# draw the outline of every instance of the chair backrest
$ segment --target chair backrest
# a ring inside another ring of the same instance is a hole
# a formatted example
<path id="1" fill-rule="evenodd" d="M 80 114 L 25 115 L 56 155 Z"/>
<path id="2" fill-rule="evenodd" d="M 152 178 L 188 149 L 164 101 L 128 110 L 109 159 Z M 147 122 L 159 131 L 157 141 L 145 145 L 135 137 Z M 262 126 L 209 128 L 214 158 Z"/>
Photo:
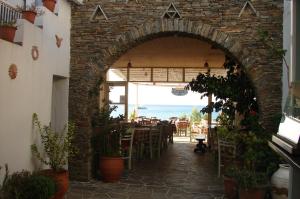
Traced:
<path id="1" fill-rule="evenodd" d="M 234 142 L 232 141 L 225 140 L 218 138 L 218 177 L 220 177 L 221 171 L 221 166 L 225 166 L 226 165 L 222 163 L 233 161 L 236 157 L 236 146 Z"/>
<path id="2" fill-rule="evenodd" d="M 162 136 L 163 126 L 159 126 L 161 127 L 151 127 L 150 130 L 150 140 L 152 145 L 160 145 L 161 143 Z"/>
<path id="3" fill-rule="evenodd" d="M 236 145 L 233 141 L 229 141 L 225 140 L 219 138 L 218 141 L 218 151 L 221 158 L 221 159 L 223 158 L 228 160 L 235 159 L 236 157 Z"/>
<path id="4" fill-rule="evenodd" d="M 121 138 L 121 141 L 129 141 L 130 143 L 130 147 L 132 147 L 134 135 L 135 129 L 133 128 L 128 128 L 123 134 Z"/>
<path id="5" fill-rule="evenodd" d="M 181 121 L 177 122 L 177 128 L 181 129 L 185 129 L 188 128 L 188 122 L 186 121 Z"/>

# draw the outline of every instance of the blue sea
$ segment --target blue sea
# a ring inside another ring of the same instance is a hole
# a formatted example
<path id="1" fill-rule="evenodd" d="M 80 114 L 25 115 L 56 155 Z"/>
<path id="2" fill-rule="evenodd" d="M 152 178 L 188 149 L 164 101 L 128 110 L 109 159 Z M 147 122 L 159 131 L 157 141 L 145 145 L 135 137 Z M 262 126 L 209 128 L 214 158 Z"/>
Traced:
<path id="1" fill-rule="evenodd" d="M 155 117 L 162 120 L 167 120 L 171 117 L 179 117 L 183 115 L 190 116 L 192 112 L 192 109 L 195 108 L 200 111 L 204 106 L 186 105 L 141 105 L 139 106 L 144 108 L 142 109 L 138 109 L 138 116 L 153 117 Z M 114 111 L 112 115 L 116 116 L 120 114 L 124 114 L 124 107 L 117 107 L 119 108 L 115 111 Z M 134 111 L 135 107 L 135 105 L 129 105 L 128 110 L 129 115 Z M 212 115 L 212 119 L 215 120 L 218 115 L 218 113 L 213 111 Z"/>

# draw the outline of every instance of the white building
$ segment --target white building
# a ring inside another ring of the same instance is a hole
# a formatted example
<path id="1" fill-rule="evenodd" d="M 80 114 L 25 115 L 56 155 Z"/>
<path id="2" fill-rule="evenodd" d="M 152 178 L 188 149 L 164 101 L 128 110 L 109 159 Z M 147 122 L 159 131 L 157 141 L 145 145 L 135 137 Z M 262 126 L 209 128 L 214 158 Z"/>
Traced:
<path id="1" fill-rule="evenodd" d="M 68 91 L 70 59 L 70 39 L 71 17 L 71 2 L 66 0 L 57 1 L 54 13 L 42 6 L 43 14 L 37 17 L 33 24 L 23 19 L 18 19 L 17 24 L 17 31 L 13 43 L 0 39 L 0 127 L 0 165 L 3 167 L 6 162 L 9 167 L 10 173 L 24 169 L 28 170 L 32 170 L 40 166 L 33 162 L 30 145 L 36 142 L 38 137 L 32 130 L 32 115 L 36 112 L 44 125 L 50 122 L 55 129 L 61 129 L 67 120 L 68 116 Z M 0 1 L 2 9 L 7 9 L 7 4 L 13 6 L 18 5 L 22 5 L 23 0 L 10 0 L 4 1 Z M 17 69 L 17 76 L 13 80 L 9 75 L 9 69 L 11 65 L 15 65 Z M 4 173 L 2 169 L 0 179 Z M 33 2 L 27 2 L 28 5 Z M 58 45 L 60 39 L 61 45 Z"/>

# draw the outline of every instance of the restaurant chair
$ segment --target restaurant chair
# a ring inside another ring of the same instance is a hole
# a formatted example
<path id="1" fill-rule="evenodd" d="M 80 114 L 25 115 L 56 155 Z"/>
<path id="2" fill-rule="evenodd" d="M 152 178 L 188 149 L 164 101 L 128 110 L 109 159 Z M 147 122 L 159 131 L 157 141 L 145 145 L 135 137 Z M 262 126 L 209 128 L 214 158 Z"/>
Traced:
<path id="1" fill-rule="evenodd" d="M 162 143 L 161 138 L 162 140 L 162 133 L 163 129 L 162 126 L 158 126 L 160 127 L 151 127 L 150 130 L 150 157 L 152 160 L 155 154 L 156 154 L 159 159 L 160 156 Z"/>
<path id="2" fill-rule="evenodd" d="M 182 135 L 187 136 L 187 133 L 189 125 L 187 121 L 178 121 L 176 124 L 177 132 L 180 137 Z"/>
<path id="3" fill-rule="evenodd" d="M 226 162 L 228 165 L 229 163 L 234 161 L 236 157 L 236 146 L 234 142 L 225 140 L 218 138 L 218 177 L 220 177 L 221 173 L 221 167 L 225 167 Z"/>
<path id="4" fill-rule="evenodd" d="M 128 170 L 131 170 L 132 166 L 132 159 L 133 145 L 134 135 L 135 129 L 134 128 L 130 128 L 125 131 L 126 132 L 122 135 L 121 140 L 121 148 L 122 156 L 124 160 L 127 160 L 128 166 Z"/>

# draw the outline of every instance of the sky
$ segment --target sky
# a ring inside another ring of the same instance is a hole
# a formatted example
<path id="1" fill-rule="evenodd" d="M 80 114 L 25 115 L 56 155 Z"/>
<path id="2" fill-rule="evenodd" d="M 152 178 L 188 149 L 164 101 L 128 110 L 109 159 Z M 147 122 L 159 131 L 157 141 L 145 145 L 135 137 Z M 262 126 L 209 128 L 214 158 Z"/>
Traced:
<path id="1" fill-rule="evenodd" d="M 141 85 L 140 83 L 138 86 L 138 90 L 136 84 L 129 83 L 129 104 L 134 104 L 138 103 L 138 105 L 207 105 L 207 98 L 200 99 L 200 94 L 195 92 L 190 91 L 189 90 L 187 95 L 183 96 L 176 96 L 171 93 L 172 87 L 166 86 Z M 120 94 L 125 93 L 125 92 L 124 88 L 115 88 L 111 91 L 110 95 L 110 99 L 113 99 L 113 101 L 119 101 L 120 97 Z M 137 101 L 137 97 L 138 95 L 138 99 Z"/>

